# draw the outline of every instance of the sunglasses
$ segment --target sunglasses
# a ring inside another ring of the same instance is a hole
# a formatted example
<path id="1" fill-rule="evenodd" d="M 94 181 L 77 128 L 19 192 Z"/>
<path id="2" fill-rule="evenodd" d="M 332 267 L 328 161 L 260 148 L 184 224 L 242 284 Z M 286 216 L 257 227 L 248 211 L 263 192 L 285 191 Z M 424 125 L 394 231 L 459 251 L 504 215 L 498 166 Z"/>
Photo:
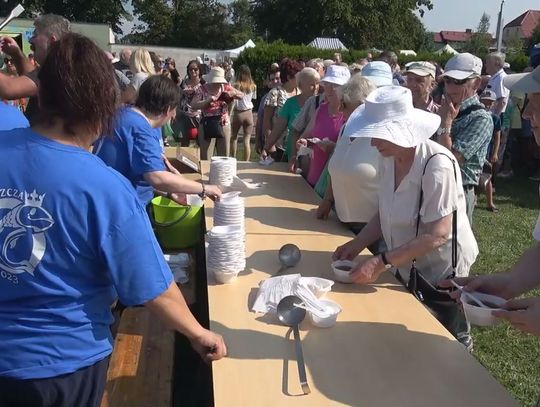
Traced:
<path id="1" fill-rule="evenodd" d="M 191 67 L 190 69 L 189 67 L 189 71 L 199 71 L 199 69 L 195 67 Z"/>
<path id="2" fill-rule="evenodd" d="M 466 83 L 471 79 L 469 78 L 468 78 L 460 80 L 454 78 L 448 77 L 444 77 L 443 79 L 445 84 L 452 84 L 460 86 L 465 84 Z"/>

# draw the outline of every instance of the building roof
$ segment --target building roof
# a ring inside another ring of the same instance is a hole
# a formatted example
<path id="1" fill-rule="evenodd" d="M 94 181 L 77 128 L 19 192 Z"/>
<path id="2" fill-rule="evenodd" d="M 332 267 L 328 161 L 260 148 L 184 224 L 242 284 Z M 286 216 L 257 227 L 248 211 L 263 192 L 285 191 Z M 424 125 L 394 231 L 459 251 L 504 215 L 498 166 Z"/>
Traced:
<path id="1" fill-rule="evenodd" d="M 537 25 L 540 23 L 540 10 L 529 10 L 524 13 L 513 20 L 505 26 L 505 28 L 516 27 L 521 27 L 523 36 L 525 38 L 529 38 L 532 34 Z"/>
<path id="2" fill-rule="evenodd" d="M 465 31 L 441 31 L 438 33 L 434 33 L 433 40 L 436 43 L 461 43 L 468 42 L 473 34 L 472 30 L 469 29 Z M 492 34 L 488 34 L 491 40 L 493 39 Z"/>
<path id="3" fill-rule="evenodd" d="M 313 47 L 320 49 L 341 50 L 347 50 L 344 44 L 337 38 L 317 37 L 312 42 L 307 45 Z"/>

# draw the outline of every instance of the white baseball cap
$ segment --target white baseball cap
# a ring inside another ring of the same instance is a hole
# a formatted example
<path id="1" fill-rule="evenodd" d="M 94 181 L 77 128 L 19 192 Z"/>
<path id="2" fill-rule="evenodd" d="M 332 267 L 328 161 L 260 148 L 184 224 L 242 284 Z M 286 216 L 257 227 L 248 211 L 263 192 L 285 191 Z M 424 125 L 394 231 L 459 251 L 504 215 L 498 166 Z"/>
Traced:
<path id="1" fill-rule="evenodd" d="M 460 53 L 451 58 L 445 65 L 445 72 L 443 75 L 457 80 L 461 80 L 470 78 L 474 76 L 481 76 L 483 64 L 481 59 L 469 53 Z"/>
<path id="2" fill-rule="evenodd" d="M 393 76 L 391 68 L 389 64 L 383 61 L 373 61 L 364 66 L 361 73 L 362 76 L 365 77 L 378 87 L 387 86 L 393 86 Z"/>
<path id="3" fill-rule="evenodd" d="M 343 85 L 348 82 L 351 76 L 350 72 L 347 66 L 335 65 L 330 65 L 327 69 L 325 75 L 321 81 L 338 85 Z"/>
<path id="4" fill-rule="evenodd" d="M 419 76 L 425 77 L 429 75 L 433 78 L 437 77 L 436 76 L 436 67 L 429 62 L 425 61 L 416 61 L 406 65 L 406 72 L 403 74 L 413 73 Z"/>

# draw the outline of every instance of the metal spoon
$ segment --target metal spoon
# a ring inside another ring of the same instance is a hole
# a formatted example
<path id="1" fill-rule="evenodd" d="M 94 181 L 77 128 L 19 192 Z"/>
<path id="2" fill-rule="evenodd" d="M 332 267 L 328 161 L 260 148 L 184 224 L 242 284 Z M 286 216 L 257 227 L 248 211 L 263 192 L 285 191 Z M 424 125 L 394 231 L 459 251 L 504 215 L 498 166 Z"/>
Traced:
<path id="1" fill-rule="evenodd" d="M 280 248 L 278 255 L 281 267 L 275 275 L 279 275 L 288 268 L 294 267 L 300 262 L 301 258 L 301 252 L 297 245 L 291 244 L 286 244 Z"/>
<path id="2" fill-rule="evenodd" d="M 293 328 L 295 343 L 299 376 L 301 386 L 304 394 L 310 394 L 310 389 L 307 380 L 303 354 L 299 333 L 299 324 L 302 322 L 306 315 L 306 311 L 296 305 L 302 305 L 302 300 L 298 297 L 292 295 L 283 298 L 277 305 L 277 314 L 280 321 L 284 324 Z"/>

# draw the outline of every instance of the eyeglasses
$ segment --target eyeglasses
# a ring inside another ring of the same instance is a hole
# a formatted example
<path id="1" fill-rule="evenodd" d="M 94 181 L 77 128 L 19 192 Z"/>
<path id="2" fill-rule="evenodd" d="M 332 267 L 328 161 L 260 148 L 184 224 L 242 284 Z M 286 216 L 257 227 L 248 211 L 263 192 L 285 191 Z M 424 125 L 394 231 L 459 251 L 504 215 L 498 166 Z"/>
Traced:
<path id="1" fill-rule="evenodd" d="M 189 71 L 199 71 L 199 68 L 195 67 L 191 67 L 190 66 Z"/>
<path id="2" fill-rule="evenodd" d="M 460 80 L 446 76 L 443 79 L 445 84 L 452 84 L 460 86 L 463 85 L 468 82 L 470 78 L 468 78 Z"/>

